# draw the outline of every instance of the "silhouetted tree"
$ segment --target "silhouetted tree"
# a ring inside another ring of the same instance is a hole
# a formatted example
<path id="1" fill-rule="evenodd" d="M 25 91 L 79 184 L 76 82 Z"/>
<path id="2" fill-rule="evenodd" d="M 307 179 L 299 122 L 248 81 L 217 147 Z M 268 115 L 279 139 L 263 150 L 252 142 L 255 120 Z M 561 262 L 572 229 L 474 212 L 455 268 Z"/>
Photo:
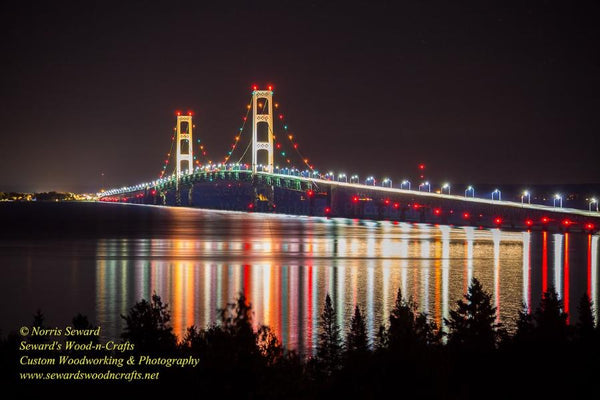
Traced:
<path id="1" fill-rule="evenodd" d="M 346 340 L 346 351 L 350 354 L 364 354 L 368 352 L 369 348 L 365 321 L 358 305 L 355 306 L 354 314 L 352 318 L 349 331 Z"/>
<path id="2" fill-rule="evenodd" d="M 518 314 L 518 318 L 516 322 L 516 329 L 515 333 L 513 337 L 513 341 L 517 343 L 525 343 L 529 342 L 534 339 L 535 327 L 533 316 L 528 312 L 527 308 L 523 303 L 522 309 Z"/>
<path id="3" fill-rule="evenodd" d="M 173 350 L 176 346 L 176 337 L 173 333 L 170 323 L 171 316 L 167 304 L 163 304 L 161 298 L 157 294 L 153 294 L 150 302 L 144 299 L 137 303 L 131 308 L 126 316 L 120 315 L 126 322 L 125 330 L 121 335 L 123 339 L 128 340 L 135 344 L 138 351 L 164 351 Z"/>
<path id="4" fill-rule="evenodd" d="M 386 351 L 389 347 L 389 335 L 388 330 L 385 325 L 381 324 L 379 328 L 376 335 L 375 346 L 375 350 L 379 352 Z"/>
<path id="5" fill-rule="evenodd" d="M 47 328 L 44 324 L 45 320 L 45 316 L 39 308 L 33 316 L 33 320 L 32 327 L 36 327 L 45 329 Z M 33 332 L 30 332 L 30 335 L 28 337 L 28 341 L 32 343 L 45 343 L 50 341 L 50 337 L 46 335 L 33 335 Z"/>
<path id="6" fill-rule="evenodd" d="M 276 335 L 269 326 L 260 326 L 257 332 L 257 343 L 260 353 L 264 357 L 266 364 L 270 366 L 273 365 L 281 359 L 284 353 L 283 348 Z"/>
<path id="7" fill-rule="evenodd" d="M 496 318 L 496 308 L 491 305 L 491 295 L 483 290 L 481 283 L 475 278 L 473 278 L 469 287 L 468 293 L 463 298 L 457 302 L 457 309 L 450 311 L 450 319 L 445 321 L 449 328 L 448 341 L 448 345 L 466 349 L 489 350 L 495 348 L 498 338 L 499 325 L 495 322 Z"/>
<path id="8" fill-rule="evenodd" d="M 330 374 L 334 371 L 339 368 L 343 346 L 340 333 L 340 329 L 335 320 L 335 314 L 329 294 L 327 294 L 323 313 L 321 315 L 321 331 L 319 335 L 319 340 L 317 354 L 318 359 L 324 367 L 326 373 Z"/>
<path id="9" fill-rule="evenodd" d="M 92 325 L 89 321 L 87 316 L 78 313 L 72 320 L 72 327 L 77 330 L 92 330 L 97 329 L 97 326 Z M 98 343 L 100 338 L 96 335 L 74 335 L 70 337 L 76 342 L 81 343 L 87 343 L 91 341 L 94 343 Z"/>
<path id="10" fill-rule="evenodd" d="M 543 294 L 539 307 L 536 310 L 533 317 L 535 325 L 534 333 L 537 341 L 547 343 L 565 343 L 568 338 L 568 326 L 567 322 L 568 316 L 563 310 L 563 304 L 553 287 Z"/>
<path id="11" fill-rule="evenodd" d="M 430 322 L 426 314 L 418 313 L 416 305 L 410 300 L 405 300 L 400 289 L 398 289 L 395 304 L 389 316 L 389 327 L 387 331 L 388 337 L 388 344 L 391 350 L 399 351 L 404 351 L 408 349 L 414 349 L 414 346 L 433 344 L 439 342 L 439 338 L 437 334 L 437 330 L 434 324 Z"/>
<path id="12" fill-rule="evenodd" d="M 578 321 L 576 326 L 577 332 L 577 338 L 582 342 L 588 342 L 592 341 L 595 335 L 595 327 L 593 313 L 593 305 L 587 293 L 585 293 L 580 300 L 578 307 Z"/>

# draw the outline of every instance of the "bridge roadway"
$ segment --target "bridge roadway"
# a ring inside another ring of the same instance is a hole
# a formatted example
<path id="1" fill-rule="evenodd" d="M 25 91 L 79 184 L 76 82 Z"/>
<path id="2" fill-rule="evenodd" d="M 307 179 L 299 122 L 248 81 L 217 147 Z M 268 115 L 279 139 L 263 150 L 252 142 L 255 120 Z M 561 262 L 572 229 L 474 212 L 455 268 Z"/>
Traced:
<path id="1" fill-rule="evenodd" d="M 138 185 L 111 190 L 98 194 L 99 200 L 143 204 L 176 205 L 228 210 L 274 212 L 287 214 L 370 219 L 495 228 L 583 232 L 596 233 L 600 225 L 600 213 L 568 208 L 558 208 L 542 205 L 468 197 L 329 180 L 317 177 L 261 172 L 252 175 L 251 171 L 242 169 L 199 169 L 190 174 L 182 174 L 178 179 L 174 176 Z"/>

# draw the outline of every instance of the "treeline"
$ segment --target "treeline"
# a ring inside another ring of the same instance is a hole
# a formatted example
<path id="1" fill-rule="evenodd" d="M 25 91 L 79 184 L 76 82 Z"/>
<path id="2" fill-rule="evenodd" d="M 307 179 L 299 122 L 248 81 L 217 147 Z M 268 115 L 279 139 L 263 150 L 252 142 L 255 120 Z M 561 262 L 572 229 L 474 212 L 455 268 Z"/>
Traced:
<path id="1" fill-rule="evenodd" d="M 477 279 L 473 279 L 467 292 L 445 320 L 446 330 L 442 330 L 425 314 L 418 312 L 416 304 L 398 292 L 395 304 L 385 324 L 380 327 L 373 342 L 369 340 L 363 313 L 357 305 L 347 332 L 343 332 L 336 322 L 335 311 L 328 294 L 321 316 L 316 356 L 302 357 L 283 346 L 269 327 L 264 326 L 254 329 L 252 308 L 243 294 L 219 313 L 218 323 L 205 328 L 190 327 L 179 342 L 170 325 L 171 312 L 158 295 L 135 304 L 124 317 L 126 326 L 121 336 L 136 345 L 136 353 L 200 357 L 198 368 L 168 369 L 161 375 L 161 383 L 194 383 L 205 393 L 214 392 L 222 397 L 257 398 L 374 398 L 393 397 L 446 399 L 491 398 L 542 398 L 577 397 L 598 391 L 595 386 L 600 358 L 600 330 L 595 326 L 592 305 L 587 295 L 580 300 L 578 320 L 570 324 L 560 299 L 553 290 L 543 294 L 539 307 L 533 313 L 521 312 L 518 316 L 516 331 L 510 335 L 497 321 L 491 298 Z M 10 336 L 2 341 L 3 361 L 13 357 L 18 337 Z M 78 315 L 72 324 L 80 329 L 93 328 L 86 317 Z M 43 325 L 43 316 L 38 312 L 33 324 Z"/>
<path id="2" fill-rule="evenodd" d="M 50 192 L 29 193 L 19 192 L 0 192 L 0 201 L 68 201 L 81 200 L 86 196 L 68 192 L 58 192 L 52 191 Z"/>

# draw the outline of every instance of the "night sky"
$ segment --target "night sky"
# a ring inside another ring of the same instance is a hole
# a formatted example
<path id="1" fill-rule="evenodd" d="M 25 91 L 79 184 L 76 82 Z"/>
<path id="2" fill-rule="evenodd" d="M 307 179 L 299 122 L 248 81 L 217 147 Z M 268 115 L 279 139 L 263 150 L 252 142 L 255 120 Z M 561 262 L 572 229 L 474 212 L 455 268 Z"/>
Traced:
<path id="1" fill-rule="evenodd" d="M 194 110 L 198 134 L 213 161 L 222 161 L 240 125 L 252 84 L 274 84 L 276 100 L 302 151 L 318 169 L 398 179 L 415 175 L 418 162 L 427 163 L 427 177 L 435 182 L 510 183 L 600 183 L 598 155 L 600 127 L 600 6 L 591 2 L 508 2 L 350 1 L 337 3 L 270 1 L 200 5 L 208 2 L 166 2 L 124 1 L 114 2 L 10 1 L 0 5 L 1 54 L 0 161 L 0 190 L 46 190 L 97 191 L 103 182 L 108 187 L 142 182 L 157 177 L 169 149 L 175 110 Z"/>

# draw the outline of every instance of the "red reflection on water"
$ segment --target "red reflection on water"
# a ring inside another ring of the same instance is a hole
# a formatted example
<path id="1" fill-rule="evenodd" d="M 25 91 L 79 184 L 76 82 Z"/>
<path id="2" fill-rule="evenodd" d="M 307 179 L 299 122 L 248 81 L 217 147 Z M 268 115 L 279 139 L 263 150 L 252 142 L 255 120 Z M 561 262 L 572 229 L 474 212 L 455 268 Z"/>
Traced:
<path id="1" fill-rule="evenodd" d="M 548 240 L 546 231 L 544 231 L 543 234 L 542 257 L 542 293 L 546 293 L 548 289 L 547 287 L 548 279 L 548 245 L 547 240 Z"/>
<path id="2" fill-rule="evenodd" d="M 306 287 L 307 293 L 306 297 L 307 301 L 307 314 L 308 318 L 306 318 L 306 348 L 308 349 L 312 348 L 312 339 L 313 335 L 312 328 L 312 322 L 311 318 L 313 313 L 313 305 L 312 301 L 313 297 L 313 288 L 312 265 L 307 265 L 307 283 Z"/>
<path id="3" fill-rule="evenodd" d="M 569 323 L 570 316 L 569 313 L 569 284 L 570 286 L 569 277 L 570 264 L 569 255 L 569 233 L 565 233 L 565 244 L 564 267 L 564 279 L 563 277 L 564 285 L 564 309 L 567 314 L 567 323 Z"/>

